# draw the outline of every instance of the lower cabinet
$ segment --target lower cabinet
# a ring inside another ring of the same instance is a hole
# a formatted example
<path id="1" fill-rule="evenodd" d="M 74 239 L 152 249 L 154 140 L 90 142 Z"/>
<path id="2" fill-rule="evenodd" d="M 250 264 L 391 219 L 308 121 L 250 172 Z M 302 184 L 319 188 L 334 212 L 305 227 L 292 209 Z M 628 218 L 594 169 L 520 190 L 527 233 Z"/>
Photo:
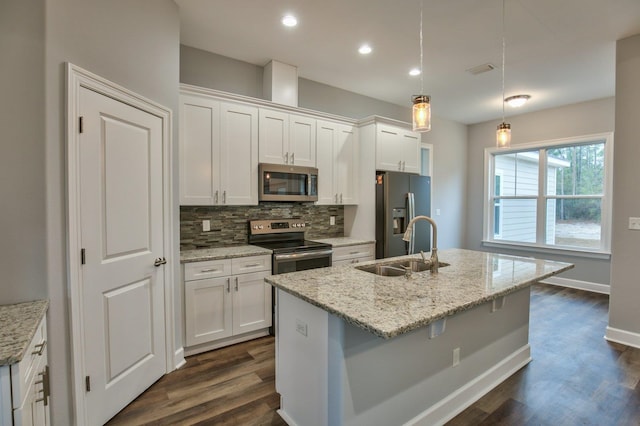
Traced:
<path id="1" fill-rule="evenodd" d="M 43 318 L 37 329 L 35 334 L 21 361 L 15 364 L 0 367 L 0 425 L 29 426 L 43 426 L 49 424 L 49 377 L 46 335 L 46 318 Z M 10 401 L 11 405 L 4 405 Z"/>
<path id="2" fill-rule="evenodd" d="M 338 247 L 333 247 L 333 255 L 332 266 L 338 266 L 348 264 L 352 264 L 366 261 L 375 260 L 375 243 L 368 243 L 366 244 L 362 244 Z"/>
<path id="3" fill-rule="evenodd" d="M 211 344 L 201 347 L 202 350 L 188 350 L 184 353 L 191 354 L 231 344 L 258 336 L 251 334 L 258 332 L 265 336 L 272 324 L 271 287 L 263 279 L 271 274 L 271 256 L 254 256 L 185 264 L 185 326 L 186 346 L 190 348 L 199 345 Z"/>

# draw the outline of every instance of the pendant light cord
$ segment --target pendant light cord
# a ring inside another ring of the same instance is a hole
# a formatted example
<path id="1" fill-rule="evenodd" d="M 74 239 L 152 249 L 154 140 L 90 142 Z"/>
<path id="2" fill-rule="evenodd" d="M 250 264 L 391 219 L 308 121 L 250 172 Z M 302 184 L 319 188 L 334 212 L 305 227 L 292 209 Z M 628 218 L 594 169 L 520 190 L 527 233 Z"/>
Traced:
<path id="1" fill-rule="evenodd" d="M 505 32 L 505 0 L 502 0 L 502 112 L 503 124 L 505 121 L 505 100 L 504 102 L 505 96 L 505 58 L 506 54 L 505 53 L 506 49 Z"/>
<path id="2" fill-rule="evenodd" d="M 423 96 L 424 92 L 423 87 L 423 0 L 420 0 L 420 40 L 420 73 L 421 85 L 420 96 Z"/>

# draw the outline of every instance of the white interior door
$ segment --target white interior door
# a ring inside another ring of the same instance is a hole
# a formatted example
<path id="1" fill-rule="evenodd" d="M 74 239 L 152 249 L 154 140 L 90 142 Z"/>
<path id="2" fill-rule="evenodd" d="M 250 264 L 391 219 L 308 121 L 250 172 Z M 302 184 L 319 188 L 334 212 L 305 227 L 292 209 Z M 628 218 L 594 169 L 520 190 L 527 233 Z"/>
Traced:
<path id="1" fill-rule="evenodd" d="M 156 116 L 85 88 L 80 88 L 79 111 L 83 121 L 79 142 L 80 236 L 85 262 L 81 267 L 82 321 L 84 342 L 83 361 L 87 384 L 85 391 L 87 419 L 93 424 L 103 424 L 165 373 L 165 350 L 164 274 L 162 265 L 154 266 L 155 259 L 163 258 L 163 160 L 162 119 Z"/>

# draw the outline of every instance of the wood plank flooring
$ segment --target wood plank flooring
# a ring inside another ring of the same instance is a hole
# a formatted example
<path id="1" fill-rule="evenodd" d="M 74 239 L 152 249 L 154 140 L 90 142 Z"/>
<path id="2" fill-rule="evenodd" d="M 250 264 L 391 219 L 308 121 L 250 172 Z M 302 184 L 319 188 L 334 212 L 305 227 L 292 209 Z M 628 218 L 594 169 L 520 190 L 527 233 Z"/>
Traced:
<path id="1" fill-rule="evenodd" d="M 573 425 L 623 426 L 640 425 L 640 350 L 607 342 L 603 337 L 608 319 L 608 296 L 541 284 L 532 286 L 530 338 L 533 361 L 449 422 L 449 426 L 470 425 Z M 165 376 L 111 420 L 107 425 L 285 425 L 278 415 L 279 397 L 275 390 L 274 340 L 270 336 L 257 340 L 189 357 L 186 366 Z"/>

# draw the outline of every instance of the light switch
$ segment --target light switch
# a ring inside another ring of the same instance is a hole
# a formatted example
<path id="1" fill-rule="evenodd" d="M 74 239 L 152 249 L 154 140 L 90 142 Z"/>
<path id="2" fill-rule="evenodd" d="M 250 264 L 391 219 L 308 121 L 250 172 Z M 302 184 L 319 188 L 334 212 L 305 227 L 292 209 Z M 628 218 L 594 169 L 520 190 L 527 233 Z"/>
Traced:
<path id="1" fill-rule="evenodd" d="M 629 224 L 628 228 L 631 230 L 640 230 L 640 217 L 629 217 Z"/>
<path id="2" fill-rule="evenodd" d="M 202 223 L 202 228 L 203 232 L 207 232 L 211 230 L 210 225 L 210 220 L 203 220 Z"/>

